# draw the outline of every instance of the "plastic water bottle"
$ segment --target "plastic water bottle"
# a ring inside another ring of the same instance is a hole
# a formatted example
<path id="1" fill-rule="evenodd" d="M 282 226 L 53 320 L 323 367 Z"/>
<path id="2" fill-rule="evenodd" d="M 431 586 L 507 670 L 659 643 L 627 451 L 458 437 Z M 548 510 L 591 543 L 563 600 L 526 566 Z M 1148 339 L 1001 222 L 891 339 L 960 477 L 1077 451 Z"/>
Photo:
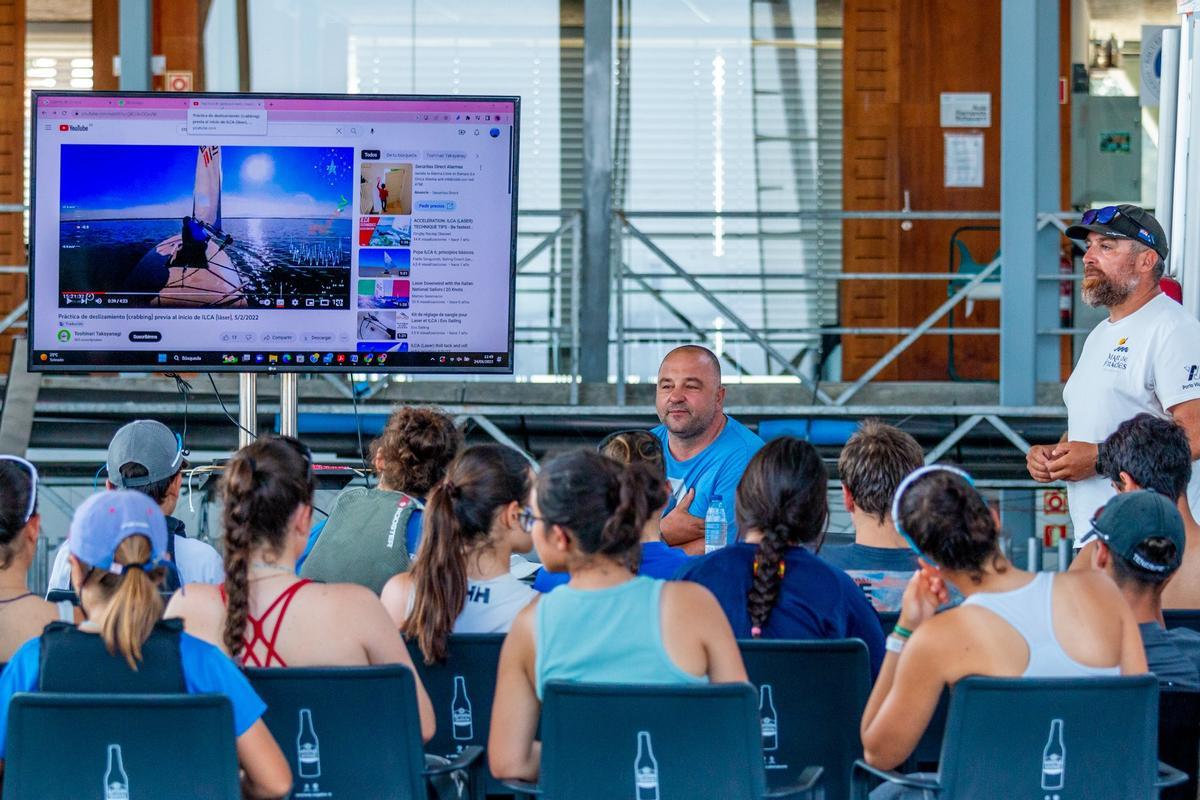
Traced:
<path id="1" fill-rule="evenodd" d="M 705 554 L 724 548 L 727 542 L 728 520 L 724 504 L 720 495 L 714 495 L 707 510 L 705 520 Z"/>

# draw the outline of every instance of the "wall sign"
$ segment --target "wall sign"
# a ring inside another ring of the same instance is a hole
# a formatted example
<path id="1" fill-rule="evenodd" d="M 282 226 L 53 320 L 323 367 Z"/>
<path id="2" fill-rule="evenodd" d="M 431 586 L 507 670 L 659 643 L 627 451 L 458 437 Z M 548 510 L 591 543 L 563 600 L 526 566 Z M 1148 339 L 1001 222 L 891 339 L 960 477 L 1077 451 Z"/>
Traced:
<path id="1" fill-rule="evenodd" d="M 942 127 L 957 127 L 978 128 L 991 126 L 991 93 L 970 93 L 942 92 L 940 96 L 940 118 Z"/>

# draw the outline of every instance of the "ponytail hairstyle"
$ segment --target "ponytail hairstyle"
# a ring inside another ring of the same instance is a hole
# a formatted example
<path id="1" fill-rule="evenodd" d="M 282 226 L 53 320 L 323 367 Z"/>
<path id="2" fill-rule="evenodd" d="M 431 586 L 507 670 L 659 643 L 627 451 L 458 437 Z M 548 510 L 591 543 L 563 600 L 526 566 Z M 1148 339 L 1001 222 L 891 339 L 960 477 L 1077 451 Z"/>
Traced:
<path id="1" fill-rule="evenodd" d="M 449 466 L 445 478 L 433 488 L 424 509 L 421 555 L 411 570 L 414 602 L 403 629 L 406 636 L 416 639 L 428 665 L 446 659 L 447 639 L 466 603 L 468 556 L 474 549 L 490 547 L 490 532 L 497 513 L 512 502 L 523 503 L 529 494 L 531 484 L 530 463 L 513 448 L 495 444 L 473 446 L 459 454 Z"/>
<path id="2" fill-rule="evenodd" d="M 149 567 L 153 554 L 150 539 L 141 535 L 131 535 L 121 541 L 113 557 L 113 565 L 121 565 L 120 575 L 108 570 L 88 567 L 83 583 L 84 587 L 96 575 L 95 583 L 102 596 L 109 601 L 108 611 L 101 625 L 101 636 L 110 655 L 114 655 L 119 651 L 131 668 L 136 671 L 142 658 L 142 646 L 149 637 L 164 611 L 163 601 L 158 588 L 165 574 L 165 566 Z"/>
<path id="3" fill-rule="evenodd" d="M 899 493 L 896 504 L 899 512 L 895 523 L 929 559 L 942 567 L 967 573 L 974 584 L 980 582 L 986 564 L 990 560 L 999 573 L 1006 570 L 998 545 L 1000 531 L 985 500 L 962 474 L 945 469 L 936 469 L 917 476 Z"/>
<path id="4" fill-rule="evenodd" d="M 310 453 L 305 445 L 293 437 L 262 437 L 237 452 L 226 465 L 221 482 L 223 507 L 225 585 L 227 604 L 223 641 L 231 656 L 236 659 L 243 647 L 248 614 L 248 578 L 250 553 L 257 546 L 264 545 L 273 550 L 281 550 L 285 544 L 289 520 L 299 506 L 311 504 L 315 487 Z"/>
<path id="5" fill-rule="evenodd" d="M 737 488 L 735 512 L 739 531 L 758 530 L 762 536 L 755 555 L 753 578 L 748 600 L 752 636 L 759 637 L 775 606 L 785 570 L 784 557 L 788 546 L 813 545 L 814 552 L 819 551 L 828 524 L 827 471 L 816 449 L 809 443 L 793 437 L 782 437 L 765 444 L 752 458 Z"/>
<path id="6" fill-rule="evenodd" d="M 579 448 L 557 456 L 543 465 L 537 480 L 537 502 L 545 525 L 558 525 L 568 531 L 582 553 L 605 556 L 621 562 L 635 571 L 640 559 L 639 547 L 642 529 L 661 504 L 655 505 L 649 499 L 656 487 L 663 492 L 661 480 L 643 463 L 623 465 L 594 451 Z"/>
<path id="7" fill-rule="evenodd" d="M 27 524 L 30 518 L 37 513 L 36 497 L 30 498 L 34 491 L 33 478 L 29 471 L 16 462 L 6 459 L 0 461 L 0 570 L 9 569 L 21 545 L 17 537 Z M 27 511 L 32 508 L 32 512 L 26 517 Z"/>
<path id="8" fill-rule="evenodd" d="M 598 448 L 600 453 L 625 465 L 643 464 L 657 480 L 657 483 L 647 483 L 646 488 L 646 502 L 652 513 L 657 510 L 664 508 L 670 497 L 670 489 L 666 473 L 665 462 L 662 445 L 657 437 L 645 430 L 628 430 L 615 433 L 605 438 Z M 632 565 L 636 574 L 638 565 Z"/>

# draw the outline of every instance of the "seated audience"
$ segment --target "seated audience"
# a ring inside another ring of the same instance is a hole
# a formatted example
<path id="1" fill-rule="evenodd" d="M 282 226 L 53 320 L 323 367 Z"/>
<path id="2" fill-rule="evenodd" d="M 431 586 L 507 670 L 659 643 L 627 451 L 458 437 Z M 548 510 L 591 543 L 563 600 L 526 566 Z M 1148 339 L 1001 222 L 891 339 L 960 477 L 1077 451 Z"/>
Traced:
<path id="1" fill-rule="evenodd" d="M 304 444 L 289 437 L 263 437 L 238 451 L 225 467 L 221 480 L 227 582 L 220 586 L 190 585 L 173 596 L 165 615 L 182 619 L 189 633 L 217 645 L 244 667 L 353 666 L 400 663 L 411 668 L 413 663 L 382 603 L 368 590 L 355 584 L 321 584 L 295 576 L 295 559 L 303 548 L 310 528 L 315 483 L 310 452 Z M 423 736 L 431 738 L 435 725 L 431 703 L 418 677 L 416 682 Z"/>
<path id="2" fill-rule="evenodd" d="M 848 545 L 822 547 L 820 554 L 825 561 L 847 572 L 863 590 L 877 612 L 898 612 L 904 589 L 918 565 L 916 556 L 896 531 L 891 515 L 891 504 L 896 488 L 907 475 L 924 465 L 924 455 L 920 446 L 912 436 L 894 427 L 868 418 L 843 446 L 838 463 L 838 472 L 842 485 L 843 502 L 853 524 L 855 541 Z"/>
<path id="3" fill-rule="evenodd" d="M 671 579 L 690 559 L 682 550 L 670 547 L 662 539 L 660 524 L 665 504 L 654 512 L 647 521 L 642 532 L 640 560 L 635 571 L 639 574 L 654 578 Z M 667 486 L 662 447 L 658 439 L 648 432 L 640 430 L 629 430 L 610 435 L 603 440 L 598 449 L 604 455 L 624 464 L 643 463 Z M 568 582 L 570 574 L 541 569 L 535 577 L 533 588 L 539 592 L 547 592 Z M 659 489 L 651 487 L 657 496 Z"/>
<path id="4" fill-rule="evenodd" d="M 532 469 L 523 455 L 511 448 L 493 443 L 466 448 L 451 464 L 444 479 L 432 489 L 426 508 L 423 554 L 410 572 L 394 576 L 384 587 L 381 599 L 399 629 L 409 637 L 416 639 L 428 664 L 446 659 L 447 637 L 452 633 L 507 633 L 516 614 L 533 600 L 537 593 L 509 572 L 512 552 L 529 553 L 533 542 L 519 520 L 532 484 Z"/>
<path id="5" fill-rule="evenodd" d="M 224 578 L 221 556 L 208 544 L 188 537 L 182 520 L 172 516 L 179 502 L 183 479 L 183 470 L 187 467 L 180 439 L 165 425 L 155 420 L 136 420 L 119 429 L 110 442 L 107 455 L 107 489 L 131 489 L 149 496 L 164 513 L 169 534 L 166 558 L 175 564 L 175 570 L 168 570 L 164 582 L 164 590 L 174 590 L 184 583 L 220 583 Z M 49 589 L 71 590 L 67 547 L 64 542 L 56 554 L 49 581 Z"/>
<path id="6" fill-rule="evenodd" d="M 28 587 L 27 576 L 35 554 L 40 530 L 40 515 L 37 508 L 37 491 L 38 473 L 31 463 L 19 457 L 3 455 L 0 459 L 0 662 L 7 662 L 21 645 L 40 634 L 46 625 L 57 620 L 72 623 L 83 617 L 69 601 L 49 603 L 34 594 Z"/>
<path id="7" fill-rule="evenodd" d="M 715 354 L 700 345 L 684 345 L 669 352 L 659 367 L 656 400 L 656 410 L 661 423 L 651 431 L 661 442 L 672 493 L 667 512 L 661 520 L 662 537 L 669 545 L 681 547 L 689 554 L 704 554 L 705 517 L 712 501 L 719 497 L 724 505 L 728 523 L 728 545 L 737 539 L 734 491 L 749 460 L 763 443 L 755 433 L 724 413 L 725 388 L 722 384 L 720 362 Z"/>
<path id="8" fill-rule="evenodd" d="M 372 445 L 374 466 L 380 478 L 377 488 L 346 487 L 336 498 L 327 521 L 316 525 L 298 562 L 300 576 L 324 582 L 348 582 L 366 586 L 378 595 L 391 576 L 408 570 L 419 545 L 426 494 L 440 480 L 462 444 L 462 436 L 451 417 L 433 408 L 403 407 L 392 413 L 381 436 Z"/>
<path id="9" fill-rule="evenodd" d="M 1187 492 L 1193 468 L 1189 441 L 1185 432 L 1173 419 L 1163 419 L 1144 412 L 1124 422 L 1100 446 L 1100 459 L 1104 474 L 1119 492 L 1142 488 L 1153 490 L 1176 503 L 1184 526 L 1187 546 L 1184 550 L 1182 563 L 1162 594 L 1162 605 L 1166 608 L 1200 609 L 1200 527 L 1190 506 Z M 1089 543 L 1085 535 L 1083 544 Z"/>
<path id="10" fill-rule="evenodd" d="M 923 555 L 924 564 L 906 588 L 898 623 L 888 642 L 888 652 L 862 718 L 862 740 L 866 761 L 881 769 L 894 769 L 912 753 L 934 712 L 944 688 L 969 675 L 1005 677 L 1077 677 L 1144 673 L 1147 665 L 1135 619 L 1114 583 L 1094 571 L 1032 574 L 1015 568 L 999 550 L 999 526 L 994 515 L 965 472 L 948 467 L 932 466 L 915 471 L 898 488 L 891 512 L 899 530 Z M 960 606 L 940 613 L 935 611 L 947 598 L 947 585 L 955 586 L 966 598 Z"/>
<path id="11" fill-rule="evenodd" d="M 1140 631 L 1149 670 L 1157 676 L 1161 684 L 1200 690 L 1200 633 L 1186 628 L 1166 630 L 1162 613 L 1162 599 L 1165 589 L 1177 574 L 1185 554 L 1185 532 L 1178 510 L 1170 500 L 1151 490 L 1133 490 L 1118 494 L 1102 507 L 1093 521 L 1091 535 L 1100 542 L 1092 552 L 1092 566 L 1108 574 L 1116 584 L 1132 610 Z"/>
<path id="12" fill-rule="evenodd" d="M 737 505 L 742 541 L 696 560 L 681 571 L 678 577 L 705 586 L 714 593 L 738 638 L 803 639 L 860 638 L 868 645 L 874 674 L 883 660 L 883 634 L 877 614 L 853 580 L 845 573 L 824 562 L 809 549 L 819 549 L 828 521 L 827 472 L 814 446 L 790 436 L 769 441 L 752 459 L 737 489 Z"/>
<path id="13" fill-rule="evenodd" d="M 244 796 L 260 798 L 285 796 L 291 789 L 291 774 L 286 760 L 261 718 L 266 707 L 236 666 L 216 648 L 181 631 L 178 623 L 160 621 L 163 608 L 159 590 L 169 534 L 160 508 L 142 493 L 119 489 L 92 495 L 77 509 L 71 523 L 68 541 L 70 569 L 88 619 L 75 626 L 60 622 L 50 624 L 40 637 L 32 639 L 17 651 L 0 678 L 0 758 L 3 754 L 10 700 L 16 692 L 131 693 L 175 693 L 182 684 L 188 693 L 227 695 L 232 706 Z"/>
<path id="14" fill-rule="evenodd" d="M 748 680 L 733 634 L 711 595 L 700 586 L 633 575 L 628 565 L 636 556 L 643 525 L 661 504 L 646 502 L 650 487 L 662 484 L 644 465 L 624 466 L 592 451 L 578 449 L 544 463 L 524 518 L 542 562 L 550 569 L 570 572 L 570 583 L 542 597 L 519 613 L 502 649 L 488 748 L 490 767 L 496 777 L 536 780 L 539 772 L 541 745 L 536 739 L 544 683 L 551 680 L 679 685 Z"/>

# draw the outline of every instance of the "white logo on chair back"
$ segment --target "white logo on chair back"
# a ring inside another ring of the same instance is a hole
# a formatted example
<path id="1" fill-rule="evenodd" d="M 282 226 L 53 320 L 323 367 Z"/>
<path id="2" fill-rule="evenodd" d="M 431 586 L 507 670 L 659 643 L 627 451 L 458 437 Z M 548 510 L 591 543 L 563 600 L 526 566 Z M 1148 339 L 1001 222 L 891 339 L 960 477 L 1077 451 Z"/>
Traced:
<path id="1" fill-rule="evenodd" d="M 769 684 L 763 684 L 760 688 L 760 699 L 759 714 L 761 722 L 762 748 L 764 752 L 774 751 L 778 749 L 778 716 L 773 701 L 773 687 Z"/>
<path id="2" fill-rule="evenodd" d="M 1052 719 L 1047 742 L 1042 754 L 1041 785 L 1042 790 L 1059 790 L 1064 788 L 1065 780 L 1066 754 L 1063 733 L 1063 719 Z M 1044 800 L 1059 800 L 1059 795 L 1046 795 Z"/>
<path id="3" fill-rule="evenodd" d="M 104 779 L 104 800 L 129 800 L 130 796 L 129 789 L 129 780 L 123 766 L 122 750 L 120 744 L 109 744 L 107 750 L 107 767 Z"/>
<path id="4" fill-rule="evenodd" d="M 465 742 L 473 740 L 473 712 L 466 685 L 465 676 L 458 675 L 454 676 L 454 692 L 451 706 L 452 736 L 455 742 Z"/>
<path id="5" fill-rule="evenodd" d="M 760 688 L 759 716 L 761 728 L 761 733 L 764 767 L 768 770 L 786 770 L 788 765 L 779 763 L 777 756 L 779 748 L 779 716 L 774 704 L 774 690 L 772 684 L 762 684 Z"/>
<path id="6" fill-rule="evenodd" d="M 638 735 L 638 749 L 635 764 L 635 774 L 636 800 L 659 800 L 659 781 L 658 766 L 652 751 L 650 732 L 640 731 Z"/>
<path id="7" fill-rule="evenodd" d="M 315 778 L 320 777 L 321 773 L 319 741 L 315 732 L 310 708 L 302 708 L 299 713 L 300 719 L 300 727 L 297 739 L 298 773 L 301 778 Z"/>

